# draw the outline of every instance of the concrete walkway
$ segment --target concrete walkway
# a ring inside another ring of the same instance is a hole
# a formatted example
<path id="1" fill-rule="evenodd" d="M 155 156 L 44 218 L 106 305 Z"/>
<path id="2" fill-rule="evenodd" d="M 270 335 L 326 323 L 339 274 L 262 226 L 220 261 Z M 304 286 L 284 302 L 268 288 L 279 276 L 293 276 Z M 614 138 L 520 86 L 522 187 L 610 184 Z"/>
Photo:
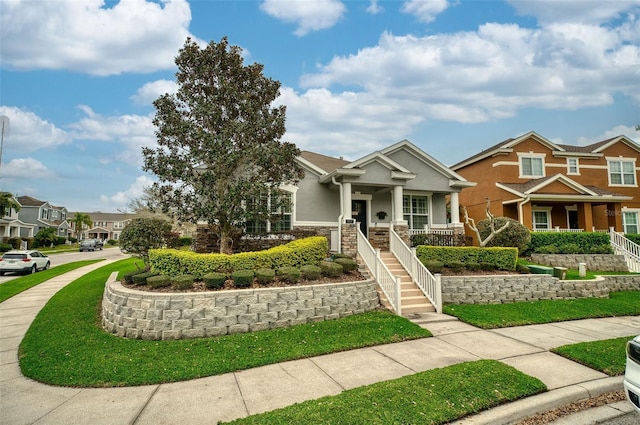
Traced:
<path id="1" fill-rule="evenodd" d="M 551 391 L 499 407 L 463 420 L 459 424 L 503 424 L 584 398 L 622 389 L 622 376 L 613 378 L 548 352 L 550 348 L 566 344 L 640 334 L 640 316 L 585 320 L 493 330 L 482 330 L 460 322 L 449 316 L 432 313 L 418 316 L 415 321 L 432 332 L 435 337 L 314 357 L 184 382 L 123 388 L 64 388 L 45 385 L 23 377 L 20 372 L 17 355 L 19 343 L 38 312 L 55 292 L 78 277 L 107 263 L 101 262 L 65 274 L 26 291 L 0 304 L 0 424 L 20 425 L 25 424 L 213 424 L 279 408 L 303 401 L 340 393 L 345 390 L 462 362 L 483 359 L 499 360 L 541 380 Z M 619 410 L 626 411 L 625 406 L 623 402 Z"/>

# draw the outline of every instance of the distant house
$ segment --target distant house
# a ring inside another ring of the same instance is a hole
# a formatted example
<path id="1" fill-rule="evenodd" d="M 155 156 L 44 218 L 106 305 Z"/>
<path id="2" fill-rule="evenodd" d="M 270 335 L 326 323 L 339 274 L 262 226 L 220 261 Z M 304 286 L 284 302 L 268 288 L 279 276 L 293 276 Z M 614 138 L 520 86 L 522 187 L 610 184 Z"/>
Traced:
<path id="1" fill-rule="evenodd" d="M 343 224 L 357 222 L 363 234 L 375 246 L 388 250 L 389 227 L 393 225 L 408 228 L 409 232 L 422 232 L 436 230 L 455 232 L 464 232 L 458 213 L 458 196 L 461 190 L 474 185 L 408 141 L 404 140 L 386 148 L 369 154 L 355 161 L 349 161 L 303 150 L 297 160 L 304 170 L 304 178 L 295 185 L 284 187 L 281 193 L 290 200 L 291 208 L 273 212 L 278 219 L 274 224 L 268 221 L 248 223 L 247 231 L 303 229 L 312 230 L 329 238 L 332 250 L 340 250 L 342 241 L 340 231 Z M 446 205 L 449 198 L 451 206 Z"/>
<path id="2" fill-rule="evenodd" d="M 640 192 L 638 181 L 640 146 L 625 136 L 618 136 L 586 146 L 574 146 L 554 143 L 533 131 L 517 137 L 505 140 L 478 153 L 452 166 L 453 170 L 465 178 L 478 182 L 477 186 L 466 190 L 460 194 L 460 204 L 466 207 L 470 216 L 477 221 L 485 218 L 486 201 L 490 200 L 490 207 L 493 215 L 509 217 L 519 221 L 533 231 L 605 231 L 613 227 L 617 232 L 639 233 L 640 203 Z"/>
<path id="3" fill-rule="evenodd" d="M 83 212 L 91 218 L 92 223 L 91 227 L 85 225 L 79 232 L 75 228 L 74 218 L 77 213 L 72 213 L 69 219 L 71 226 L 73 236 L 80 240 L 85 239 L 99 239 L 104 241 L 109 240 L 118 240 L 123 229 L 132 219 L 137 217 L 137 214 L 117 213 Z"/>
<path id="4" fill-rule="evenodd" d="M 54 228 L 57 236 L 65 238 L 69 236 L 70 226 L 67 220 L 68 212 L 65 207 L 53 206 L 49 202 L 39 200 L 29 196 L 20 196 L 15 199 L 21 206 L 18 216 L 20 221 L 27 224 L 33 225 L 33 235 L 23 237 L 31 237 L 38 233 L 41 229 L 50 228 Z M 25 233 L 29 233 L 27 229 Z"/>
<path id="5" fill-rule="evenodd" d="M 21 220 L 17 211 L 13 208 L 7 208 L 1 212 L 0 223 L 0 234 L 5 242 L 10 238 L 33 238 L 35 234 L 36 225 L 31 223 L 27 223 Z M 17 202 L 14 196 L 13 200 Z"/>

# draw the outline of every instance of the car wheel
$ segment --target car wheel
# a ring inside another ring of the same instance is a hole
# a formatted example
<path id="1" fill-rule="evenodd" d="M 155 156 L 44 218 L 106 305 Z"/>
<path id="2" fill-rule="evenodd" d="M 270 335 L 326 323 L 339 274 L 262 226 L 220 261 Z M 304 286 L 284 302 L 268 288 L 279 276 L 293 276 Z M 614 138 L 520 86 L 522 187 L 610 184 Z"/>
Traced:
<path id="1" fill-rule="evenodd" d="M 50 267 L 50 262 L 47 262 L 44 267 L 43 270 L 48 270 Z"/>
<path id="2" fill-rule="evenodd" d="M 5 272 L 4 271 L 0 271 L 0 276 L 4 276 L 5 274 Z"/>
<path id="3" fill-rule="evenodd" d="M 36 264 L 34 264 L 31 269 L 30 272 L 32 274 L 37 272 L 37 268 Z"/>

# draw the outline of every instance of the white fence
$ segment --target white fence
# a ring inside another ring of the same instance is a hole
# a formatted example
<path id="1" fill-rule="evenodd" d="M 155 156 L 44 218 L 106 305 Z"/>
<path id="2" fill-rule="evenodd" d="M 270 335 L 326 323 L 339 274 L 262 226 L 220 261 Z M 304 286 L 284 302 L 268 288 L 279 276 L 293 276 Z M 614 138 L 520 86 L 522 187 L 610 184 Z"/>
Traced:
<path id="1" fill-rule="evenodd" d="M 630 272 L 640 272 L 640 246 L 632 241 L 626 238 L 624 234 L 618 233 L 611 229 L 609 233 L 610 235 L 611 245 L 616 254 L 624 256 Z"/>
<path id="2" fill-rule="evenodd" d="M 415 254 L 415 249 L 411 250 L 391 227 L 390 232 L 390 250 L 396 257 L 412 278 L 416 284 L 433 305 L 437 313 L 442 313 L 442 296 L 441 277 L 439 274 L 433 275 L 421 262 Z"/>
<path id="3" fill-rule="evenodd" d="M 372 247 L 360 229 L 358 227 L 357 236 L 357 245 L 358 253 L 376 280 L 388 300 L 395 311 L 397 315 L 401 315 L 401 287 L 400 278 L 393 276 L 381 259 L 380 256 L 380 250 L 377 250 Z"/>
<path id="4" fill-rule="evenodd" d="M 553 227 L 555 228 L 539 229 L 534 229 L 533 232 L 560 232 L 577 233 L 584 232 L 584 229 L 577 229 L 567 228 Z"/>

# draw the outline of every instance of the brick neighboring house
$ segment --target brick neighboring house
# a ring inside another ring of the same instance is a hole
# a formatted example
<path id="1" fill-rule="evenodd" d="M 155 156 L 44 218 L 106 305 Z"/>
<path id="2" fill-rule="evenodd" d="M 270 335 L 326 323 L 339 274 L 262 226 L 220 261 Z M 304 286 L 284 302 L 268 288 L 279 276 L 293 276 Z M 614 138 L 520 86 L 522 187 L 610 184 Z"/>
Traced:
<path id="1" fill-rule="evenodd" d="M 31 235 L 21 235 L 21 237 L 33 237 L 41 230 L 45 228 L 54 228 L 57 236 L 67 238 L 70 233 L 70 225 L 68 221 L 68 212 L 66 208 L 52 205 L 48 202 L 39 200 L 29 196 L 20 196 L 15 198 L 21 207 L 18 213 L 18 217 L 21 222 L 28 224 L 33 225 L 33 230 Z"/>
<path id="2" fill-rule="evenodd" d="M 573 146 L 554 143 L 534 132 L 530 132 L 515 138 L 508 139 L 484 150 L 452 166 L 452 170 L 467 179 L 478 182 L 477 186 L 468 188 L 459 194 L 460 205 L 467 208 L 470 217 L 478 221 L 486 218 L 485 211 L 488 198 L 493 215 L 509 217 L 517 220 L 533 231 L 557 230 L 562 231 L 605 231 L 612 227 L 618 232 L 639 233 L 640 213 L 640 192 L 638 181 L 640 146 L 625 136 L 618 136 L 586 146 Z"/>
<path id="3" fill-rule="evenodd" d="M 89 229 L 85 224 L 78 234 L 75 228 L 75 224 L 72 219 L 80 212 L 72 214 L 69 218 L 69 222 L 71 226 L 73 236 L 80 240 L 87 239 L 99 239 L 104 241 L 111 240 L 118 240 L 123 229 L 132 219 L 137 217 L 137 214 L 117 213 L 87 212 L 81 213 L 88 215 L 92 221 L 92 225 Z"/>

